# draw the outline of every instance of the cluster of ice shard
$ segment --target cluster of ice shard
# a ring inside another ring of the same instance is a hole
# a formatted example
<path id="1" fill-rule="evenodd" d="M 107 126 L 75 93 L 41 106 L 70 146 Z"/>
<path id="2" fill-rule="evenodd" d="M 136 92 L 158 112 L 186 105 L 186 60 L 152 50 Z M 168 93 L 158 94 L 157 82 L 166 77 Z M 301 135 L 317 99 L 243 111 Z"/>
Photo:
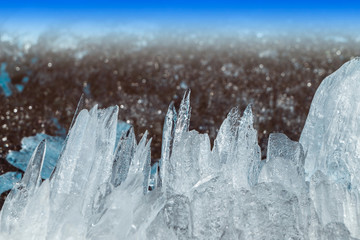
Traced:
<path id="1" fill-rule="evenodd" d="M 232 109 L 220 128 L 212 150 L 208 135 L 189 130 L 190 114 L 190 91 L 185 94 L 178 113 L 171 103 L 164 122 L 162 153 L 158 168 L 150 168 L 151 157 L 150 144 L 145 133 L 138 144 L 132 127 L 116 141 L 116 131 L 118 108 L 112 107 L 102 110 L 96 108 L 79 111 L 66 139 L 56 167 L 49 179 L 42 182 L 40 174 L 47 144 L 43 140 L 34 151 L 22 180 L 14 187 L 7 198 L 0 215 L 0 239 L 7 239 L 312 239 L 351 239 L 360 238 L 360 193 L 359 189 L 360 169 L 360 134 L 359 120 L 360 59 L 354 59 L 323 81 L 314 98 L 309 115 L 299 143 L 290 140 L 283 134 L 275 133 L 270 135 L 266 162 L 261 160 L 256 131 L 253 127 L 253 114 L 248 106 L 241 117 L 238 108 Z"/>

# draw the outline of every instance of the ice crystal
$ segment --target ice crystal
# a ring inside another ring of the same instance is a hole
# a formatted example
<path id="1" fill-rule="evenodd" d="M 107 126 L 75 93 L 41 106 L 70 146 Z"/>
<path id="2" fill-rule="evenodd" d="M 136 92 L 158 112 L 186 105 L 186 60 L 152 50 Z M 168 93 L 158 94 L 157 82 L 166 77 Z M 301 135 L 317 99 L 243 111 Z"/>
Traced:
<path id="1" fill-rule="evenodd" d="M 253 127 L 253 114 L 249 105 L 242 114 L 237 107 L 232 109 L 221 126 L 212 148 L 207 134 L 201 134 L 194 130 L 189 131 L 191 109 L 190 104 L 190 91 L 186 91 L 177 114 L 173 104 L 170 104 L 164 123 L 162 152 L 159 164 L 151 168 L 151 140 L 146 132 L 138 144 L 132 128 L 117 137 L 118 107 L 100 109 L 96 106 L 89 111 L 79 107 L 54 171 L 49 179 L 42 182 L 40 175 L 46 150 L 46 141 L 41 141 L 31 158 L 22 180 L 13 187 L 0 214 L 0 237 L 10 239 L 340 239 L 360 238 L 359 146 L 359 109 L 360 59 L 354 59 L 323 81 L 314 98 L 308 118 L 299 143 L 291 140 L 283 134 L 275 133 L 270 135 L 266 160 L 262 162 L 256 131 Z"/>

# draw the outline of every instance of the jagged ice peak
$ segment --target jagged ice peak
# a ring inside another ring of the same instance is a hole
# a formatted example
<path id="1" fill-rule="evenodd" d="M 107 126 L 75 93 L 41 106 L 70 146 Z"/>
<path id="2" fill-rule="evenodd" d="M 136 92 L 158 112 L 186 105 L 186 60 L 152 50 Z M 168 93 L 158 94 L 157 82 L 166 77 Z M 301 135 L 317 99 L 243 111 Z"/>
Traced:
<path id="1" fill-rule="evenodd" d="M 221 126 L 212 148 L 207 134 L 201 134 L 194 130 L 189 131 L 190 117 L 190 91 L 186 92 L 177 113 L 173 103 L 169 107 L 164 121 L 161 160 L 151 168 L 151 140 L 146 132 L 138 144 L 132 127 L 117 140 L 118 107 L 83 109 L 81 100 L 55 168 L 49 179 L 41 181 L 41 171 L 46 150 L 46 141 L 41 141 L 33 153 L 23 177 L 10 192 L 0 213 L 0 239 L 351 239 L 360 238 L 360 194 L 359 190 L 360 162 L 360 98 L 360 60 L 356 58 L 345 64 L 338 70 L 324 80 L 315 94 L 307 120 L 299 142 L 292 141 L 282 133 L 274 133 L 269 136 L 267 159 L 262 161 L 256 131 L 253 127 L 253 114 L 249 105 L 242 115 L 237 107 L 231 110 Z"/>

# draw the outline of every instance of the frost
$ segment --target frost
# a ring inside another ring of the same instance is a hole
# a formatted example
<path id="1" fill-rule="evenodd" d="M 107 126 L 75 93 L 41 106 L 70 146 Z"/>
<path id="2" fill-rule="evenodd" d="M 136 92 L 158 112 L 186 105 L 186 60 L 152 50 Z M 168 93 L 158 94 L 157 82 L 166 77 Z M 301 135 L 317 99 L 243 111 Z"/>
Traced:
<path id="1" fill-rule="evenodd" d="M 49 144 L 42 140 L 33 153 L 22 180 L 14 186 L 6 200 L 0 216 L 0 237 L 6 239 L 204 239 L 351 239 L 360 238 L 359 145 L 359 106 L 360 61 L 356 59 L 346 64 L 336 72 L 323 81 L 314 98 L 308 118 L 299 143 L 291 140 L 281 133 L 274 133 L 269 136 L 267 159 L 262 162 L 256 132 L 253 126 L 253 115 L 249 105 L 242 114 L 238 107 L 231 110 L 221 126 L 212 148 L 207 134 L 201 134 L 194 130 L 189 130 L 191 110 L 190 103 L 190 91 L 186 92 L 177 113 L 173 104 L 169 106 L 164 123 L 161 159 L 151 167 L 151 140 L 146 132 L 138 143 L 133 128 L 118 132 L 118 107 L 99 109 L 96 105 L 89 111 L 82 107 L 81 101 L 51 177 L 41 183 L 41 171 Z"/>

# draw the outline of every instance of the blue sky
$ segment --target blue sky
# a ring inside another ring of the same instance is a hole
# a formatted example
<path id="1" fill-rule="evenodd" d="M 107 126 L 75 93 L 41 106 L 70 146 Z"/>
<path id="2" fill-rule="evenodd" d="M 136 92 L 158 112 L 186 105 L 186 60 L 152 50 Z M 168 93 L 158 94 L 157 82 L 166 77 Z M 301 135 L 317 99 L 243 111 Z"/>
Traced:
<path id="1" fill-rule="evenodd" d="M 138 12 L 159 12 L 163 11 L 186 12 L 210 12 L 214 13 L 225 12 L 235 12 L 257 11 L 259 10 L 271 12 L 271 11 L 284 12 L 288 11 L 293 12 L 311 12 L 313 13 L 327 11 L 332 13 L 337 12 L 358 12 L 360 9 L 360 1 L 335 1 L 331 0 L 313 1 L 309 0 L 293 1 L 275 1 L 253 0 L 244 1 L 224 0 L 202 0 L 198 1 L 180 0 L 143 1 L 135 0 L 120 1 L 108 0 L 88 0 L 74 1 L 66 0 L 60 1 L 30 0 L 20 0 L 14 1 L 4 0 L 0 0 L 0 9 L 4 11 L 12 11 L 20 9 L 26 9 L 34 11 L 42 11 L 40 10 L 54 11 L 93 12 L 93 11 L 104 12 L 108 11 L 111 12 L 121 11 Z"/>
<path id="2" fill-rule="evenodd" d="M 267 24 L 272 23 L 282 25 L 291 23 L 301 25 L 327 27 L 332 26 L 349 26 L 353 25 L 354 29 L 359 22 L 360 24 L 360 1 L 334 1 L 330 0 L 316 1 L 307 0 L 297 1 L 264 1 L 260 0 L 244 1 L 219 0 L 183 1 L 178 0 L 158 1 L 142 1 L 130 0 L 126 1 L 96 0 L 87 0 L 75 1 L 65 0 L 61 1 L 21 0 L 14 1 L 8 0 L 0 0 L 0 25 L 16 20 L 17 24 L 28 24 L 31 22 L 49 22 L 55 19 L 64 22 L 70 22 L 80 20 L 93 20 L 100 21 L 104 20 L 123 21 L 142 21 L 173 25 L 178 23 L 211 25 L 216 23 L 221 24 L 225 22 L 233 24 L 240 23 L 257 22 L 260 26 L 262 22 Z"/>
<path id="3" fill-rule="evenodd" d="M 360 5 L 360 1 L 335 1 L 331 0 L 313 1 L 308 0 L 296 1 L 266 1 L 260 0 L 244 1 L 222 0 L 193 1 L 185 0 L 150 1 L 132 1 L 130 0 L 126 1 L 96 0 L 98 1 L 90 0 L 73 1 L 67 0 L 59 1 L 29 0 L 7 1 L 1 0 L 1 8 L 4 9 L 24 8 L 43 9 L 78 9 L 82 10 L 89 9 L 146 9 L 150 10 L 159 9 L 180 9 L 184 10 L 191 9 L 220 11 L 225 9 L 232 10 L 265 9 L 281 9 L 285 10 L 290 9 L 306 10 L 327 9 L 334 10 L 349 9 L 359 9 Z"/>

